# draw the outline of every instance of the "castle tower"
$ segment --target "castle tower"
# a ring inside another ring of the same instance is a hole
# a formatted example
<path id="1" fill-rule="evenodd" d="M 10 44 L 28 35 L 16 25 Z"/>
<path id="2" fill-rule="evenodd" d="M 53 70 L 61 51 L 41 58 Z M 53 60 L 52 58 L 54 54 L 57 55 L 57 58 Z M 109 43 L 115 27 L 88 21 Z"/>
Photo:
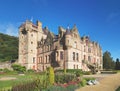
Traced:
<path id="1" fill-rule="evenodd" d="M 28 69 L 32 69 L 37 70 L 37 42 L 39 39 L 40 41 L 42 37 L 45 37 L 43 32 L 42 29 L 42 23 L 38 21 L 37 20 L 37 25 L 34 25 L 31 21 L 27 21 L 19 27 L 19 63 L 24 66 Z"/>

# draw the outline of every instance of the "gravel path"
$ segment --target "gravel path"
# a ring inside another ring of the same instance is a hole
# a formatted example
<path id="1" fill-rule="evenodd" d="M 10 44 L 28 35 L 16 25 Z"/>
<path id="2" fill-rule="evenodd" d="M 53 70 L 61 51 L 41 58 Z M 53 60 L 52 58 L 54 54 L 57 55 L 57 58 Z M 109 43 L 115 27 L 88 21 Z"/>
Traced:
<path id="1" fill-rule="evenodd" d="M 77 91 L 115 91 L 120 85 L 120 73 L 117 74 L 107 75 L 104 76 L 103 74 L 103 78 L 101 74 L 102 79 L 98 81 L 101 83 L 97 85 L 87 86 L 81 88 L 76 90 Z M 99 78 L 99 77 L 98 76 L 98 78 Z"/>
<path id="2" fill-rule="evenodd" d="M 2 77 L 1 79 L 0 77 L 0 81 L 11 80 L 15 80 L 17 78 L 15 77 Z"/>

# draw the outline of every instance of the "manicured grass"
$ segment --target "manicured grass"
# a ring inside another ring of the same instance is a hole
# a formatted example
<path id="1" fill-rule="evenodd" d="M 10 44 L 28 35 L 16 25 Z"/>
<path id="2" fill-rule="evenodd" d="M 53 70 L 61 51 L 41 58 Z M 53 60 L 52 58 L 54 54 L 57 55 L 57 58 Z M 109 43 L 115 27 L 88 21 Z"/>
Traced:
<path id="1" fill-rule="evenodd" d="M 15 74 L 6 74 L 0 75 L 0 78 L 5 77 L 13 77 L 17 79 L 11 80 L 0 80 L 0 91 L 2 89 L 3 90 L 5 88 L 10 88 L 15 85 L 20 84 L 27 82 L 29 82 L 33 80 L 34 79 L 38 78 L 38 77 L 42 79 L 43 78 L 42 75 L 37 74 L 33 73 L 34 74 L 27 74 L 23 75 Z"/>

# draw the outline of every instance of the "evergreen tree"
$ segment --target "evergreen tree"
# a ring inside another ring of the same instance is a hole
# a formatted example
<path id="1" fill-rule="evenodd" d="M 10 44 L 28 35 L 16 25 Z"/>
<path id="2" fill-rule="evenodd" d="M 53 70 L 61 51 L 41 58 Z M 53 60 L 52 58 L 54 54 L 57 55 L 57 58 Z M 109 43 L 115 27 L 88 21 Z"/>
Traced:
<path id="1" fill-rule="evenodd" d="M 115 67 L 115 61 L 114 63 L 112 56 L 111 58 L 111 53 L 107 51 L 103 53 L 103 68 L 108 70 L 109 69 L 114 69 Z"/>
<path id="2" fill-rule="evenodd" d="M 118 58 L 117 57 L 116 62 L 115 69 L 118 70 L 120 70 L 120 62 Z"/>

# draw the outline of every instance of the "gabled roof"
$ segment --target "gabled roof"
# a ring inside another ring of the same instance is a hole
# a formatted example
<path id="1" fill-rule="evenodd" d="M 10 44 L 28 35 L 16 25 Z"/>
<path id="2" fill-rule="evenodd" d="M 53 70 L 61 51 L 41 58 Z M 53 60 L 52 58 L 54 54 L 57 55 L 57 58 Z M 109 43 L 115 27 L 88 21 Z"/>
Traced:
<path id="1" fill-rule="evenodd" d="M 48 45 L 53 43 L 54 35 L 53 33 L 49 32 L 48 32 L 46 40 L 45 38 L 45 43 L 43 44 Z"/>

